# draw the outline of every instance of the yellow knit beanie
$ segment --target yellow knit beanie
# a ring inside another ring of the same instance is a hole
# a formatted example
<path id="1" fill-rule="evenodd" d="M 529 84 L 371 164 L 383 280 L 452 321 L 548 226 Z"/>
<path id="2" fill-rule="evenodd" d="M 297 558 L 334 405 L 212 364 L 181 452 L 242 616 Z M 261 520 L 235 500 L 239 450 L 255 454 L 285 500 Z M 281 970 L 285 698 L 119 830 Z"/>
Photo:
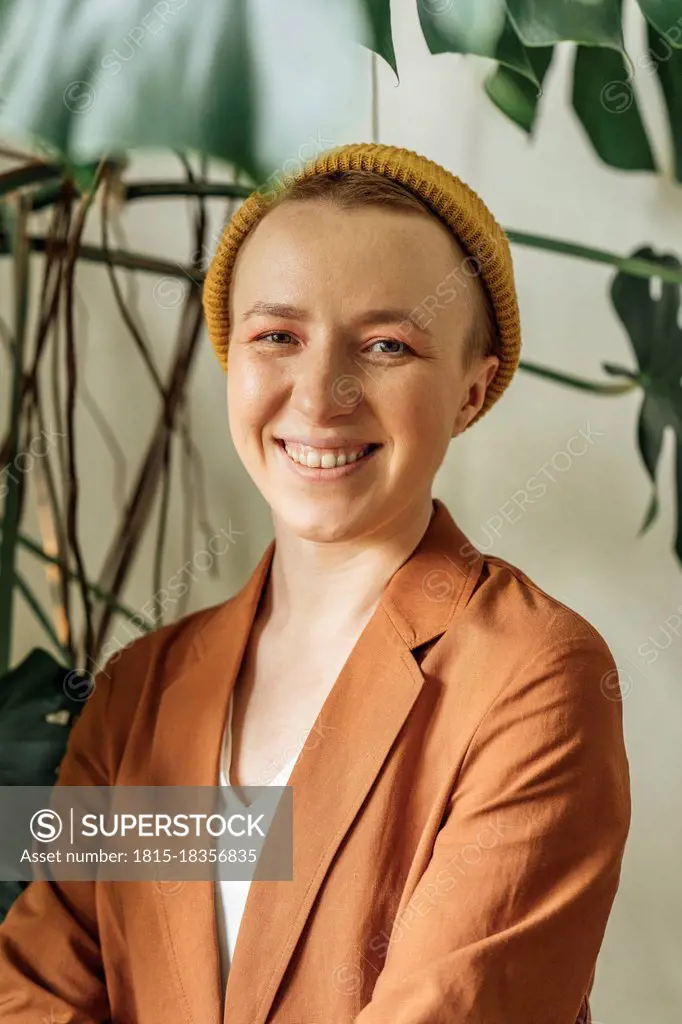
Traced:
<path id="1" fill-rule="evenodd" d="M 266 192 L 256 189 L 242 204 L 225 227 L 204 281 L 203 304 L 209 336 L 223 369 L 227 371 L 229 335 L 230 331 L 228 293 L 231 276 L 239 248 L 247 235 L 262 218 L 274 200 L 294 181 L 333 171 L 368 170 L 394 180 L 421 198 L 450 229 L 475 265 L 473 276 L 479 275 L 489 296 L 495 316 L 500 363 L 487 391 L 483 406 L 467 426 L 472 425 L 492 406 L 509 384 L 519 362 L 521 341 L 519 312 L 514 280 L 513 266 L 507 237 L 479 196 L 462 181 L 443 167 L 411 150 L 378 143 L 353 143 L 332 148 L 305 164 L 294 174 L 286 176 Z"/>

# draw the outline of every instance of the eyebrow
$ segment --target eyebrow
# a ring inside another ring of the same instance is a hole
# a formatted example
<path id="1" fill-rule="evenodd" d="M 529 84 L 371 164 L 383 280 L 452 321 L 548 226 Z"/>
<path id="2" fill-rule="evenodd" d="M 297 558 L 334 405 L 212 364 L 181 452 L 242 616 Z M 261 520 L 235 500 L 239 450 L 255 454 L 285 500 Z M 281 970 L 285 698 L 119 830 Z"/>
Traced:
<path id="1" fill-rule="evenodd" d="M 368 310 L 355 320 L 356 325 L 361 326 L 380 321 L 387 323 L 407 323 L 423 334 L 433 337 L 432 332 L 425 326 L 420 325 L 412 310 L 391 307 Z M 242 323 L 251 317 L 261 315 L 270 315 L 287 319 L 296 319 L 303 320 L 307 319 L 306 311 L 299 307 L 284 303 L 272 303 L 261 301 L 257 301 L 244 312 L 240 319 Z"/>

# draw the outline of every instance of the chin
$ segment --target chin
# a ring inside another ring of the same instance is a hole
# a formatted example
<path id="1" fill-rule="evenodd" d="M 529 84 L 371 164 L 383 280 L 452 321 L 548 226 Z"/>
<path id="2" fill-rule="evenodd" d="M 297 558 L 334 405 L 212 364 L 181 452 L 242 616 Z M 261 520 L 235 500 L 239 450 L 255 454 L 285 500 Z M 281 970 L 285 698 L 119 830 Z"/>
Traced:
<path id="1" fill-rule="evenodd" d="M 287 501 L 280 497 L 271 503 L 273 518 L 287 530 L 296 536 L 309 541 L 320 543 L 331 543 L 351 540 L 361 532 L 365 533 L 367 529 L 367 508 L 354 501 L 355 510 L 353 514 L 347 504 L 310 498 L 297 497 Z"/>

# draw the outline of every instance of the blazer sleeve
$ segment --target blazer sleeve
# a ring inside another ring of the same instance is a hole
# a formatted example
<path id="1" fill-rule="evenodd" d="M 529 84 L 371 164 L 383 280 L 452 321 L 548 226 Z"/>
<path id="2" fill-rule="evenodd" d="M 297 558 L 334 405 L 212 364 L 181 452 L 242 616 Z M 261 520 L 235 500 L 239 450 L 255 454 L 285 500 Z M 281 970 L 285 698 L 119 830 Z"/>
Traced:
<path id="1" fill-rule="evenodd" d="M 516 678 L 505 685 L 482 719 L 466 752 L 427 866 L 409 898 L 404 894 L 371 999 L 354 1020 L 359 1024 L 576 1024 L 591 989 L 595 964 L 617 888 L 631 814 L 629 768 L 623 737 L 621 695 L 615 662 L 603 638 L 598 634 L 545 646 Z"/>
<path id="2" fill-rule="evenodd" d="M 99 943 L 95 881 L 33 880 L 13 903 L 0 927 L 0 1020 L 5 1024 L 24 1024 L 28 1021 L 58 1021 L 62 1024 L 103 1024 L 111 1019 Z M 70 732 L 66 751 L 61 763 L 56 784 L 70 786 L 109 785 L 107 721 L 114 677 L 110 659 L 94 677 L 94 687 Z"/>

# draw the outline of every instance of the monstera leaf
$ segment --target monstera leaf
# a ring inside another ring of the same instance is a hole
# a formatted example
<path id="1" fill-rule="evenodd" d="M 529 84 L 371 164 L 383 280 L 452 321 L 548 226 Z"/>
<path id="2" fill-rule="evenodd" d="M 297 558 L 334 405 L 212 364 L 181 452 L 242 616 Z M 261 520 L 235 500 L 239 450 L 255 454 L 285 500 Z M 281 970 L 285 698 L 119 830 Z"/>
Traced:
<path id="1" fill-rule="evenodd" d="M 638 420 L 638 445 L 646 469 L 652 483 L 652 496 L 639 534 L 646 532 L 656 517 L 658 510 L 656 472 L 662 448 L 665 427 L 671 427 L 676 439 L 676 497 L 677 519 L 675 550 L 678 559 L 682 562 L 682 328 L 680 324 L 680 285 L 654 279 L 657 288 L 654 295 L 649 280 L 619 272 L 612 283 L 611 296 L 616 311 L 628 334 L 638 366 L 637 378 L 645 393 Z M 637 250 L 633 255 L 658 262 L 665 267 L 681 268 L 682 264 L 673 254 L 656 254 L 649 246 Z M 624 368 L 603 364 L 605 370 L 613 375 L 632 377 L 632 373 Z"/>
<path id="2" fill-rule="evenodd" d="M 534 70 L 538 85 L 537 89 L 528 78 L 501 64 L 488 75 L 484 84 L 486 93 L 499 109 L 530 134 L 534 127 L 542 93 L 542 84 L 551 64 L 554 51 L 554 47 L 537 47 L 527 49 L 528 58 Z"/>
<path id="3" fill-rule="evenodd" d="M 75 673 L 61 665 L 45 650 L 37 647 L 16 667 L 0 679 L 0 786 L 49 786 L 53 784 L 65 750 L 70 728 L 83 707 L 83 698 L 89 694 L 88 684 Z M 12 902 L 28 883 L 19 881 L 0 881 L 0 921 L 4 917 Z"/>
<path id="4" fill-rule="evenodd" d="M 512 70 L 535 85 L 540 86 L 534 69 L 524 46 L 508 15 L 504 0 L 459 0 L 455 3 L 443 0 L 418 0 L 418 12 L 425 39 L 432 53 L 452 52 L 496 59 L 502 66 Z"/>
<path id="5" fill-rule="evenodd" d="M 310 158 L 346 135 L 365 99 L 367 60 L 362 46 L 372 47 L 394 64 L 389 15 L 381 3 L 353 0 L 297 0 L 293 3 L 254 4 L 247 0 L 216 0 L 199 4 L 185 0 L 154 4 L 146 0 L 49 0 L 0 0 L 0 130 L 6 137 L 35 139 L 78 164 L 139 147 L 203 152 L 230 161 L 259 182 L 286 160 Z"/>
<path id="6" fill-rule="evenodd" d="M 626 53 L 622 25 L 622 0 L 592 0 L 588 3 L 562 0 L 417 0 L 421 26 L 431 53 L 449 52 L 491 58 L 498 63 L 485 79 L 484 89 L 501 112 L 529 134 L 536 129 L 545 76 L 550 68 L 556 43 L 575 43 L 572 71 L 572 102 L 574 111 L 597 155 L 606 164 L 623 170 L 656 171 L 657 167 L 637 95 L 638 86 L 654 73 L 661 89 L 676 158 L 676 178 L 682 182 L 682 9 L 678 0 L 639 0 L 639 7 L 648 29 L 648 52 L 635 61 Z"/>
<path id="7" fill-rule="evenodd" d="M 657 167 L 634 89 L 622 54 L 605 48 L 577 46 L 573 68 L 573 108 L 596 152 L 606 164 L 623 170 L 642 171 L 654 171 Z"/>
<path id="8" fill-rule="evenodd" d="M 390 0 L 298 0 L 294 3 L 259 5 L 243 0 L 202 3 L 200 18 L 190 0 L 151 5 L 145 0 L 125 0 L 106 4 L 99 0 L 0 0 L 0 131 L 11 136 L 28 135 L 55 157 L 62 155 L 76 165 L 143 146 L 199 151 L 230 161 L 257 181 L 293 157 L 302 160 L 341 141 L 356 124 L 352 114 L 364 105 L 367 82 L 362 46 L 375 51 L 398 74 L 391 24 Z M 430 52 L 479 56 L 497 62 L 484 84 L 488 96 L 504 114 L 529 133 L 535 126 L 543 85 L 557 43 L 574 42 L 573 107 L 597 155 L 608 165 L 627 170 L 654 171 L 656 166 L 636 89 L 653 70 L 660 85 L 676 157 L 677 178 L 682 181 L 682 13 L 678 0 L 638 0 L 648 31 L 648 54 L 634 62 L 624 51 L 622 0 L 415 0 L 422 32 Z"/>
<path id="9" fill-rule="evenodd" d="M 674 154 L 676 178 L 682 182 L 682 49 L 672 45 L 672 29 L 676 29 L 676 38 L 682 39 L 682 5 L 674 0 L 678 10 L 677 22 L 667 22 L 670 27 L 667 35 L 661 35 L 651 23 L 648 28 L 649 56 L 655 67 L 663 96 L 671 132 Z M 667 6 L 661 2 L 660 7 Z M 655 0 L 650 0 L 653 6 Z"/>

